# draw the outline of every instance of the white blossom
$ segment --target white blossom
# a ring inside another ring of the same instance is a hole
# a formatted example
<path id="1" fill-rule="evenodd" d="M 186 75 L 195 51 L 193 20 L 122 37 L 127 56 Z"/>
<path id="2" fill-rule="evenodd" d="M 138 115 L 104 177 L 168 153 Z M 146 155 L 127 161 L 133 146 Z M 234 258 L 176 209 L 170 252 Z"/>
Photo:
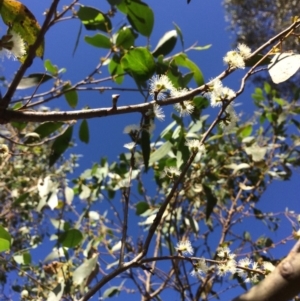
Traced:
<path id="1" fill-rule="evenodd" d="M 1 54 L 2 52 L 2 56 L 6 56 L 8 58 L 12 58 L 14 59 L 23 57 L 26 53 L 25 47 L 25 43 L 24 41 L 19 34 L 12 30 L 8 32 L 8 34 L 3 38 L 7 37 L 7 38 L 3 44 Z"/>
<path id="2" fill-rule="evenodd" d="M 175 248 L 179 253 L 187 255 L 188 254 L 193 255 L 194 251 L 190 241 L 188 240 L 184 240 L 186 241 L 182 241 L 178 242 L 176 248 Z"/>
<path id="3" fill-rule="evenodd" d="M 133 125 L 129 125 L 124 128 L 123 133 L 128 134 L 132 133 L 137 132 L 140 130 L 140 126 L 135 124 L 131 124 Z"/>
<path id="4" fill-rule="evenodd" d="M 146 114 L 151 117 L 156 118 L 160 121 L 164 121 L 165 117 L 165 115 L 162 108 L 157 104 L 154 104 L 152 109 L 149 109 Z"/>
<path id="5" fill-rule="evenodd" d="M 224 132 L 230 132 L 236 125 L 236 124 L 239 120 L 239 119 L 236 113 L 232 104 L 228 105 L 225 111 L 225 115 L 226 115 L 224 119 L 221 124 L 224 128 Z"/>
<path id="6" fill-rule="evenodd" d="M 235 68 L 239 68 L 243 69 L 245 68 L 245 64 L 243 56 L 238 52 L 234 50 L 227 52 L 223 59 L 224 63 L 229 65 L 230 67 Z"/>
<path id="7" fill-rule="evenodd" d="M 162 173 L 161 178 L 165 177 L 166 176 L 170 178 L 173 178 L 180 175 L 180 170 L 178 168 L 174 167 L 170 166 L 172 167 L 165 167 L 163 172 Z"/>
<path id="8" fill-rule="evenodd" d="M 136 144 L 135 142 L 132 142 L 124 144 L 124 147 L 130 150 L 133 150 L 135 148 Z"/>
<path id="9" fill-rule="evenodd" d="M 198 274 L 202 275 L 208 272 L 209 268 L 206 263 L 205 259 L 202 258 L 197 261 L 197 262 L 193 264 L 193 270 L 190 274 L 192 275 L 190 276 L 196 276 L 196 274 Z"/>
<path id="10" fill-rule="evenodd" d="M 176 103 L 174 106 L 175 110 L 178 111 L 179 115 L 182 117 L 189 115 L 194 112 L 194 106 L 192 102 L 193 101 L 181 101 L 183 102 Z"/>
<path id="11" fill-rule="evenodd" d="M 165 99 L 168 95 L 171 95 L 172 91 L 175 89 L 172 83 L 166 75 L 155 75 L 150 79 L 150 83 L 149 92 L 151 96 L 152 94 L 153 99 L 157 100 L 161 100 Z"/>
<path id="12" fill-rule="evenodd" d="M 185 144 L 187 146 L 194 152 L 199 152 L 203 153 L 205 151 L 205 147 L 204 146 L 200 141 L 196 139 L 191 139 L 193 140 L 187 140 Z"/>
<path id="13" fill-rule="evenodd" d="M 251 54 L 251 49 L 246 45 L 242 43 L 239 43 L 237 47 L 237 49 L 240 55 L 245 59 L 247 59 Z"/>

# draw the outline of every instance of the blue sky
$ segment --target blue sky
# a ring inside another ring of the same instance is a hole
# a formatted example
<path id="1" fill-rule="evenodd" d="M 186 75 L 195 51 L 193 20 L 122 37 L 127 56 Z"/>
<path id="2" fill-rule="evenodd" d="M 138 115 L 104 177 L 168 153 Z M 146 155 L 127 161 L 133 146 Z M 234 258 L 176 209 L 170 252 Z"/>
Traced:
<path id="1" fill-rule="evenodd" d="M 150 42 L 153 48 L 166 31 L 174 29 L 173 21 L 180 27 L 184 36 L 186 48 L 197 42 L 200 47 L 212 43 L 210 50 L 200 51 L 194 51 L 189 54 L 191 59 L 199 66 L 207 80 L 216 76 L 225 69 L 222 59 L 226 52 L 230 50 L 234 41 L 231 37 L 231 33 L 226 30 L 227 25 L 225 21 L 223 7 L 219 1 L 206 1 L 192 0 L 188 6 L 185 0 L 161 0 L 159 1 L 147 1 L 155 13 L 155 23 Z M 84 77 L 92 71 L 94 66 L 98 63 L 101 56 L 105 56 L 105 51 L 86 45 L 83 39 L 84 35 L 93 35 L 94 33 L 83 30 L 79 46 L 74 56 L 72 55 L 79 27 L 79 20 L 63 21 L 50 29 L 46 36 L 46 46 L 44 59 L 49 59 L 60 68 L 66 67 L 67 71 L 64 75 L 64 79 L 74 83 Z M 77 146 L 70 151 L 84 156 L 79 160 L 80 165 L 75 175 L 79 174 L 86 169 L 91 167 L 94 162 L 99 162 L 100 158 L 104 156 L 108 157 L 110 161 L 116 160 L 119 153 L 123 151 L 123 145 L 129 141 L 128 137 L 122 133 L 126 125 L 139 122 L 140 117 L 137 113 L 128 115 L 89 120 L 90 134 L 90 143 L 86 145 L 76 140 Z M 286 206 L 294 210 L 299 209 L 297 193 L 295 188 L 299 179 L 298 175 L 290 182 L 274 182 L 262 199 L 261 208 L 268 208 L 272 204 L 271 210 L 284 211 Z M 106 92 L 102 94 L 89 92 L 79 94 L 78 110 L 87 105 L 91 107 L 111 107 L 111 95 L 116 92 Z M 235 101 L 242 104 L 237 108 L 238 112 L 243 112 L 243 118 L 249 118 L 252 114 L 253 107 L 251 103 L 251 94 L 253 89 L 250 84 L 245 93 Z M 43 21 L 43 13 L 52 1 L 28 0 L 21 1 L 33 12 L 41 25 Z M 142 100 L 137 93 L 121 92 L 119 104 L 135 104 Z M 10 80 L 19 66 L 19 62 L 4 61 L 1 72 Z M 243 71 L 236 71 L 225 80 L 226 85 L 233 89 L 237 89 Z M 157 124 L 156 135 L 170 123 L 172 108 L 165 110 L 166 119 L 162 124 Z M 65 110 L 70 109 L 64 99 L 60 98 L 47 105 Z M 44 71 L 42 60 L 36 59 L 31 69 L 26 74 Z M 105 1 L 81 1 L 86 5 L 97 6 L 102 2 L 104 6 L 103 11 L 107 8 Z M 286 224 L 277 234 L 278 239 L 292 229 Z M 119 16 L 112 23 L 120 25 L 126 19 Z M 123 86 L 135 88 L 134 82 L 128 79 Z M 114 83 L 104 81 L 103 86 L 111 87 L 118 87 Z M 208 110 L 213 117 L 217 114 L 217 110 Z M 143 37 L 138 40 L 145 45 L 147 40 Z M 68 3 L 68 1 L 61 1 L 59 8 Z M 178 42 L 175 51 L 180 51 L 180 46 Z M 19 95 L 24 95 L 24 91 L 18 91 Z M 77 135 L 79 126 L 74 134 Z"/>

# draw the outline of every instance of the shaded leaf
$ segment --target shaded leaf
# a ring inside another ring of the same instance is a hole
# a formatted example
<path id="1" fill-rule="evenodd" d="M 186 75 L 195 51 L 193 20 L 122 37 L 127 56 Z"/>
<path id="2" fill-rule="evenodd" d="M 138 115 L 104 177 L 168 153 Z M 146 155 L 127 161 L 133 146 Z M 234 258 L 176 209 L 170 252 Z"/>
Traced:
<path id="1" fill-rule="evenodd" d="M 17 88 L 18 89 L 25 89 L 33 87 L 43 83 L 53 78 L 52 76 L 47 74 L 41 73 L 33 73 L 35 74 L 31 74 L 27 77 L 23 77 L 20 82 Z"/>
<path id="2" fill-rule="evenodd" d="M 105 290 L 103 294 L 103 298 L 110 298 L 114 296 L 115 295 L 120 293 L 120 291 L 119 287 L 115 286 L 111 287 Z"/>
<path id="3" fill-rule="evenodd" d="M 133 0 L 129 1 L 125 1 L 120 5 L 117 6 L 123 13 L 127 15 L 128 20 L 132 26 L 136 31 L 140 33 L 144 36 L 149 37 L 151 34 L 153 29 L 154 21 L 154 14 L 151 8 L 146 4 L 145 3 L 138 0 Z"/>
<path id="4" fill-rule="evenodd" d="M 83 238 L 83 236 L 81 232 L 77 229 L 71 229 L 61 234 L 58 239 L 59 243 L 61 243 L 63 247 L 72 248 L 73 248 L 79 245 Z"/>
<path id="5" fill-rule="evenodd" d="M 113 80 L 118 84 L 120 84 L 123 82 L 124 78 L 123 74 L 125 73 L 125 72 L 121 64 L 120 59 L 118 55 L 114 54 L 108 66 L 109 73 L 113 76 Z"/>
<path id="6" fill-rule="evenodd" d="M 218 200 L 212 192 L 211 188 L 208 186 L 203 184 L 202 186 L 207 200 L 206 211 L 206 220 L 208 220 L 210 216 L 213 211 L 213 210 L 216 205 Z"/>
<path id="7" fill-rule="evenodd" d="M 164 55 L 164 56 L 170 53 L 174 48 L 176 44 L 177 40 L 177 32 L 176 30 L 172 30 L 165 33 L 164 35 L 159 41 L 152 53 L 154 57 L 158 57 L 160 55 Z"/>
<path id="8" fill-rule="evenodd" d="M 85 143 L 89 143 L 89 129 L 87 120 L 83 119 L 85 120 L 82 120 L 79 131 L 79 137 L 81 141 Z"/>
<path id="9" fill-rule="evenodd" d="M 253 66 L 259 61 L 263 58 L 263 55 L 259 54 L 257 54 L 255 55 L 249 59 L 248 58 L 245 62 L 245 66 L 247 67 L 251 67 Z M 269 57 L 266 57 L 263 61 L 258 64 L 258 66 L 262 66 L 265 65 L 270 64 L 271 60 Z"/>
<path id="10" fill-rule="evenodd" d="M 140 215 L 147 211 L 150 208 L 148 203 L 144 202 L 140 202 L 136 204 L 136 215 Z"/>
<path id="11" fill-rule="evenodd" d="M 57 138 L 56 139 L 52 145 L 51 150 L 51 152 L 49 160 L 49 166 L 51 167 L 67 149 L 71 141 L 72 137 L 73 127 L 69 127 L 64 134 L 60 136 Z"/>
<path id="12" fill-rule="evenodd" d="M 148 131 L 142 131 L 141 138 L 141 145 L 143 157 L 145 167 L 145 171 L 147 172 L 149 164 L 150 152 L 150 135 Z"/>

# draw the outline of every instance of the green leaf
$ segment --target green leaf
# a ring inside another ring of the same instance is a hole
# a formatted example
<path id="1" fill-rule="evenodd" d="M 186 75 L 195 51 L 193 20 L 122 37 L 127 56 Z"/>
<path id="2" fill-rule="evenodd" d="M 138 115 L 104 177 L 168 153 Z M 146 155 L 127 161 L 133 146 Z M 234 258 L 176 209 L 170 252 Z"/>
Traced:
<path id="1" fill-rule="evenodd" d="M 249 125 L 246 125 L 238 129 L 237 134 L 239 137 L 244 138 L 250 136 L 252 132 L 253 128 L 251 124 L 247 124 Z"/>
<path id="2" fill-rule="evenodd" d="M 34 132 L 38 134 L 40 138 L 41 139 L 42 139 L 49 136 L 53 133 L 57 131 L 57 130 L 61 128 L 64 123 L 62 122 L 44 122 L 35 129 Z"/>
<path id="3" fill-rule="evenodd" d="M 46 61 L 45 59 L 44 66 L 45 68 L 47 72 L 48 72 L 54 76 L 57 76 L 58 72 L 58 68 L 57 66 L 52 64 L 52 63 L 48 58 Z"/>
<path id="4" fill-rule="evenodd" d="M 127 1 L 123 3 L 123 8 L 120 6 L 117 7 L 124 13 L 127 14 L 128 21 L 129 21 L 133 28 L 144 36 L 149 37 L 151 34 L 153 29 L 154 21 L 154 14 L 151 8 L 146 4 L 138 0 L 130 0 L 132 1 Z M 124 7 L 125 3 L 126 7 Z"/>
<path id="5" fill-rule="evenodd" d="M 58 242 L 62 244 L 63 247 L 72 248 L 77 247 L 81 242 L 83 238 L 83 236 L 81 232 L 77 229 L 71 229 L 61 234 L 58 239 Z"/>
<path id="6" fill-rule="evenodd" d="M 124 70 L 128 72 L 138 81 L 145 81 L 147 80 L 154 74 L 155 70 L 155 63 L 154 59 L 152 55 L 147 48 L 143 47 L 139 47 L 133 49 L 129 51 L 123 56 L 121 60 L 121 64 Z"/>
<path id="7" fill-rule="evenodd" d="M 40 26 L 37 21 L 35 17 L 27 7 L 20 2 L 16 1 L 8 0 L 0 0 L 0 13 L 3 21 L 9 28 L 8 34 L 12 31 L 18 33 L 25 42 L 25 48 L 27 53 L 29 48 L 29 47 L 35 43 L 36 39 L 40 32 Z M 36 55 L 42 58 L 44 53 L 44 40 L 36 51 Z M 25 62 L 26 54 L 24 57 L 18 58 L 21 62 Z"/>
<path id="8" fill-rule="evenodd" d="M 181 46 L 182 44 L 182 49 L 184 49 L 184 41 L 182 32 L 180 28 L 177 24 L 173 22 L 173 24 L 177 33 L 180 38 Z"/>
<path id="9" fill-rule="evenodd" d="M 206 220 L 208 220 L 210 216 L 213 211 L 213 210 L 216 205 L 218 200 L 217 199 L 212 192 L 211 188 L 209 186 L 205 185 L 203 185 L 203 189 L 207 200 L 206 211 Z"/>
<path id="10" fill-rule="evenodd" d="M 69 127 L 65 132 L 65 133 L 55 139 L 54 143 L 52 144 L 50 157 L 49 160 L 49 166 L 51 167 L 67 149 L 69 146 L 70 142 L 72 138 L 73 127 Z"/>
<path id="11" fill-rule="evenodd" d="M 44 73 L 35 73 L 33 74 L 32 74 L 27 77 L 23 77 L 20 82 L 17 88 L 18 89 L 25 89 L 33 87 L 43 83 L 53 78 L 52 76 Z"/>
<path id="12" fill-rule="evenodd" d="M 174 48 L 176 44 L 177 40 L 177 31 L 175 30 L 171 30 L 173 31 L 166 32 L 162 38 L 159 41 L 156 47 L 153 51 L 152 53 L 154 57 L 158 57 L 160 55 L 164 55 L 164 56 L 170 53 Z"/>
<path id="13" fill-rule="evenodd" d="M 109 288 L 104 291 L 103 296 L 104 300 L 106 298 L 110 298 L 114 296 L 115 295 L 120 293 L 120 291 L 119 287 L 115 286 L 113 286 Z"/>
<path id="14" fill-rule="evenodd" d="M 150 135 L 148 131 L 143 131 L 141 135 L 141 145 L 143 157 L 145 168 L 145 172 L 147 172 L 149 166 L 150 150 L 151 152 L 150 143 Z"/>
<path id="15" fill-rule="evenodd" d="M 81 5 L 77 13 L 77 15 L 80 20 L 87 30 L 98 30 L 106 32 L 110 32 L 112 28 L 112 25 L 109 17 L 99 10 L 92 7 Z"/>
<path id="16" fill-rule="evenodd" d="M 167 141 L 152 153 L 150 157 L 149 163 L 151 164 L 158 161 L 167 155 L 169 151 L 170 151 L 172 147 L 172 143 L 168 141 Z"/>
<path id="17" fill-rule="evenodd" d="M 174 57 L 174 60 L 177 65 L 185 67 L 194 72 L 194 79 L 198 86 L 200 86 L 204 84 L 204 79 L 203 75 L 201 71 L 195 63 L 188 59 L 187 55 L 183 53 L 180 54 Z"/>
<path id="18" fill-rule="evenodd" d="M 113 76 L 113 80 L 118 84 L 120 84 L 122 83 L 124 79 L 124 75 L 123 75 L 125 72 L 123 68 L 122 67 L 119 56 L 115 54 L 114 54 L 108 66 L 109 73 Z"/>
<path id="19" fill-rule="evenodd" d="M 119 30 L 115 36 L 115 43 L 117 47 L 125 49 L 130 49 L 130 47 L 134 46 L 135 39 L 136 39 L 138 35 L 134 33 L 131 27 L 128 27 L 124 26 Z"/>
<path id="20" fill-rule="evenodd" d="M 8 231 L 1 226 L 0 227 L 0 252 L 2 252 L 10 250 L 11 242 L 11 235 L 7 232 Z"/>
<path id="21" fill-rule="evenodd" d="M 111 47 L 111 43 L 110 39 L 106 36 L 101 34 L 97 34 L 92 37 L 88 36 L 87 36 L 84 38 L 87 43 L 91 45 L 99 48 L 103 48 L 110 49 Z"/>
<path id="22" fill-rule="evenodd" d="M 76 90 L 73 90 L 67 91 L 69 89 L 72 87 L 70 82 L 69 82 L 65 84 L 62 90 L 63 92 L 66 91 L 68 92 L 63 93 L 67 101 L 71 108 L 75 108 L 77 106 L 78 102 L 78 95 Z"/>
<path id="23" fill-rule="evenodd" d="M 263 58 L 263 55 L 259 54 L 257 54 L 255 55 L 249 59 L 248 58 L 245 62 L 245 66 L 247 67 L 251 67 L 253 66 L 259 61 Z M 266 57 L 263 61 L 258 64 L 258 66 L 260 66 L 267 65 L 271 63 L 271 59 L 268 57 Z"/>
<path id="24" fill-rule="evenodd" d="M 136 215 L 140 215 L 147 211 L 150 207 L 148 203 L 144 202 L 140 202 L 136 204 Z"/>
<path id="25" fill-rule="evenodd" d="M 82 120 L 79 131 L 79 137 L 81 141 L 88 144 L 89 142 L 89 131 L 88 124 L 87 120 L 83 119 L 85 120 Z"/>

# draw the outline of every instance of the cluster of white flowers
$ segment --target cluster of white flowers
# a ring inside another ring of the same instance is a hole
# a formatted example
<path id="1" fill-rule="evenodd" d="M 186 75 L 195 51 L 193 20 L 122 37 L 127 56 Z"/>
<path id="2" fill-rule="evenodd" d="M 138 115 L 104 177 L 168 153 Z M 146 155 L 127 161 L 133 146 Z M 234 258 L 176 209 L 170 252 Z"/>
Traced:
<path id="1" fill-rule="evenodd" d="M 224 102 L 225 101 L 229 101 L 236 97 L 236 96 L 235 92 L 231 89 L 227 87 L 224 87 L 221 81 L 221 80 L 216 78 L 216 79 L 211 80 L 209 84 L 208 83 L 209 89 L 209 91 L 205 93 L 205 98 L 206 96 L 209 100 L 210 98 L 211 106 L 214 107 L 221 106 Z"/>
<path id="2" fill-rule="evenodd" d="M 267 275 L 273 271 L 276 267 L 270 262 L 263 261 L 265 262 L 259 264 L 246 257 L 246 258 L 241 259 L 237 262 L 235 259 L 236 255 L 232 253 L 228 247 L 223 247 L 218 249 L 217 255 L 218 257 L 218 264 L 213 264 L 209 267 L 206 260 L 202 258 L 197 259 L 197 261 L 193 262 L 193 269 L 190 276 L 202 275 L 206 273 L 210 270 L 215 272 L 218 276 L 224 276 L 228 274 L 233 274 L 237 273 L 238 276 L 244 279 L 244 282 L 248 282 L 257 283 L 260 275 Z M 181 255 L 193 255 L 194 251 L 190 241 L 189 240 L 185 240 L 178 243 L 176 249 Z"/>
<path id="3" fill-rule="evenodd" d="M 173 179 L 179 176 L 180 174 L 180 170 L 177 168 L 172 166 L 170 167 L 165 167 L 163 172 L 161 174 L 161 178 L 167 177 L 171 179 Z"/>
<path id="4" fill-rule="evenodd" d="M 232 104 L 228 105 L 225 111 L 225 116 L 223 120 L 222 121 L 221 126 L 225 127 L 224 128 L 224 132 L 228 132 L 233 129 L 236 125 L 236 124 L 239 120 L 239 119 L 234 109 Z"/>
<path id="5" fill-rule="evenodd" d="M 227 52 L 227 53 L 223 59 L 224 63 L 229 65 L 232 68 L 239 68 L 244 69 L 245 67 L 245 60 L 249 58 L 251 54 L 251 49 L 247 46 L 244 44 L 238 44 L 238 46 L 236 50 L 234 50 Z"/>
<path id="6" fill-rule="evenodd" d="M 24 41 L 19 34 L 14 31 L 9 31 L 6 35 L 2 37 L 1 42 L 1 50 L 0 55 L 2 58 L 6 57 L 9 59 L 11 58 L 15 60 L 15 59 L 23 57 L 26 54 L 25 43 Z"/>
<path id="7" fill-rule="evenodd" d="M 189 147 L 189 149 L 193 152 L 197 152 L 201 153 L 201 154 L 205 152 L 205 147 L 200 141 L 196 139 L 191 139 L 193 140 L 187 140 L 185 144 L 185 145 Z"/>
<path id="8" fill-rule="evenodd" d="M 176 89 L 172 83 L 166 75 L 154 75 L 150 80 L 149 94 L 152 96 L 154 100 L 162 100 L 168 97 L 178 97 L 183 96 L 189 92 L 187 88 L 180 89 Z M 184 116 L 189 115 L 194 111 L 194 106 L 192 101 L 183 101 L 174 105 L 174 108 L 179 112 L 180 116 Z M 155 117 L 159 119 L 159 113 L 157 116 L 155 113 Z M 163 111 L 160 111 L 160 115 L 161 113 Z"/>

